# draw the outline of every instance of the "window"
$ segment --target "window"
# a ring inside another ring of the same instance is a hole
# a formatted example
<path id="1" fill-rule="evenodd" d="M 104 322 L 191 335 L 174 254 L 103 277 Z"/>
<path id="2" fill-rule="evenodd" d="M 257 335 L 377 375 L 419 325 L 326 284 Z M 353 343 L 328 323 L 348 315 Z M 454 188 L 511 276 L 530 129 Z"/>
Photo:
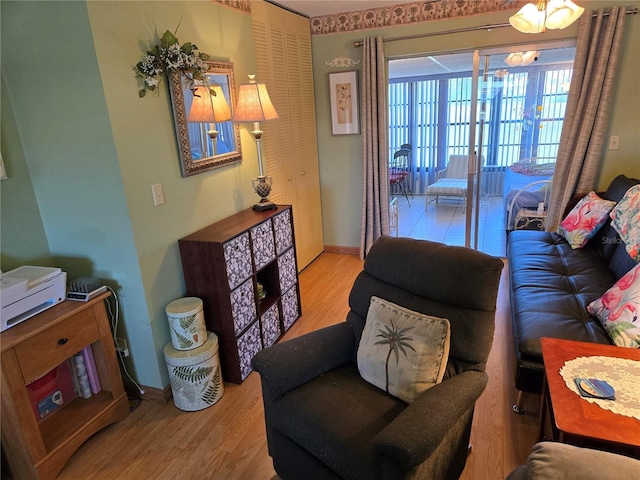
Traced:
<path id="1" fill-rule="evenodd" d="M 485 100 L 485 113 L 478 118 L 484 118 L 483 153 L 485 169 L 503 169 L 518 161 L 535 157 L 539 163 L 554 162 L 557 154 L 572 70 L 572 60 L 514 68 L 491 68 L 487 80 L 480 94 L 479 103 Z M 436 171 L 445 167 L 450 155 L 468 153 L 472 90 L 472 73 L 469 61 L 466 71 L 427 74 L 418 76 L 389 78 L 389 133 L 390 157 L 404 142 L 412 145 L 412 168 L 416 193 L 424 193 L 424 188 L 435 180 Z"/>

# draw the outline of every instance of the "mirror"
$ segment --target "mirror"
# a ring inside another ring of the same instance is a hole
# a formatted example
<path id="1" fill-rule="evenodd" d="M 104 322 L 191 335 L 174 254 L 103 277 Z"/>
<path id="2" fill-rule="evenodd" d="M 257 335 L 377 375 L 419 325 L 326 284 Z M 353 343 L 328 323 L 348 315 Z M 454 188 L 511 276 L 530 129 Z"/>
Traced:
<path id="1" fill-rule="evenodd" d="M 209 66 L 205 81 L 196 80 L 192 83 L 182 75 L 172 75 L 169 80 L 170 86 L 170 93 L 181 167 L 183 177 L 193 175 L 238 162 L 242 161 L 239 126 L 230 121 L 232 109 L 235 104 L 235 82 L 232 62 L 206 61 Z"/>

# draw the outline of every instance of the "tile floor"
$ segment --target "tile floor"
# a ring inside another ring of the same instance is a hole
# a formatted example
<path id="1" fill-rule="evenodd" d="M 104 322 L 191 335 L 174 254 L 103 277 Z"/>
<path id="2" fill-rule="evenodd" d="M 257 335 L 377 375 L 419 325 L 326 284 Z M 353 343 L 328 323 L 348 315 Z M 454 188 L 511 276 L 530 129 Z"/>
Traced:
<path id="1" fill-rule="evenodd" d="M 409 196 L 410 206 L 404 196 L 397 196 L 399 208 L 398 235 L 402 236 L 442 242 L 449 245 L 464 245 L 465 236 L 464 232 L 466 220 L 462 204 L 454 199 L 441 199 L 439 206 L 432 203 L 426 206 L 426 199 L 424 195 Z M 481 202 L 479 220 L 478 249 L 488 254 L 504 258 L 506 254 L 506 240 L 502 197 L 493 197 L 482 197 Z"/>

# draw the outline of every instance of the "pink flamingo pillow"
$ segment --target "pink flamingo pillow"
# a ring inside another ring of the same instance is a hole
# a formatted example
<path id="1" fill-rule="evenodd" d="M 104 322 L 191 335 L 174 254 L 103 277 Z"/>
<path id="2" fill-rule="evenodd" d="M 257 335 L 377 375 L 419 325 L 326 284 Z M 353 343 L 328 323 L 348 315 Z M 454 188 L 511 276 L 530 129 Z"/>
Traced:
<path id="1" fill-rule="evenodd" d="M 618 280 L 615 285 L 608 290 L 598 299 L 590 303 L 587 308 L 590 313 L 598 318 L 605 328 L 615 344 L 622 347 L 640 348 L 640 263 Z"/>
<path id="2" fill-rule="evenodd" d="M 610 212 L 617 202 L 601 199 L 595 192 L 591 191 L 586 196 L 581 199 L 561 223 L 558 229 L 558 233 L 564 237 L 573 249 L 582 248 L 595 234 L 598 230 L 606 221 Z"/>
<path id="3" fill-rule="evenodd" d="M 636 262 L 640 262 L 640 185 L 636 185 L 628 190 L 623 198 L 610 213 L 610 217 L 612 220 L 611 224 L 624 242 L 626 249 L 629 254 Z"/>

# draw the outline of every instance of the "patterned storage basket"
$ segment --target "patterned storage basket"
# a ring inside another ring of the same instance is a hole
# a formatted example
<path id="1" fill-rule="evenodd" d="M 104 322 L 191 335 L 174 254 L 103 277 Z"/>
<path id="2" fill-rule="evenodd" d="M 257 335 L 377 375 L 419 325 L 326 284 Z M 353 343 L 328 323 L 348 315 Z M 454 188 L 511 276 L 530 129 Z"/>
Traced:
<path id="1" fill-rule="evenodd" d="M 195 349 L 187 351 L 174 349 L 170 342 L 165 345 L 164 354 L 170 378 L 173 396 L 176 407 L 184 411 L 198 411 L 213 405 L 222 397 L 224 390 L 218 352 L 218 338 L 214 333 L 208 332 L 207 341 L 201 346 Z"/>
<path id="2" fill-rule="evenodd" d="M 169 324 L 172 346 L 178 350 L 190 350 L 198 347 L 205 343 L 207 339 L 207 335 L 203 311 L 203 303 L 201 299 L 196 297 L 184 297 L 176 300 L 168 304 L 165 310 Z"/>

